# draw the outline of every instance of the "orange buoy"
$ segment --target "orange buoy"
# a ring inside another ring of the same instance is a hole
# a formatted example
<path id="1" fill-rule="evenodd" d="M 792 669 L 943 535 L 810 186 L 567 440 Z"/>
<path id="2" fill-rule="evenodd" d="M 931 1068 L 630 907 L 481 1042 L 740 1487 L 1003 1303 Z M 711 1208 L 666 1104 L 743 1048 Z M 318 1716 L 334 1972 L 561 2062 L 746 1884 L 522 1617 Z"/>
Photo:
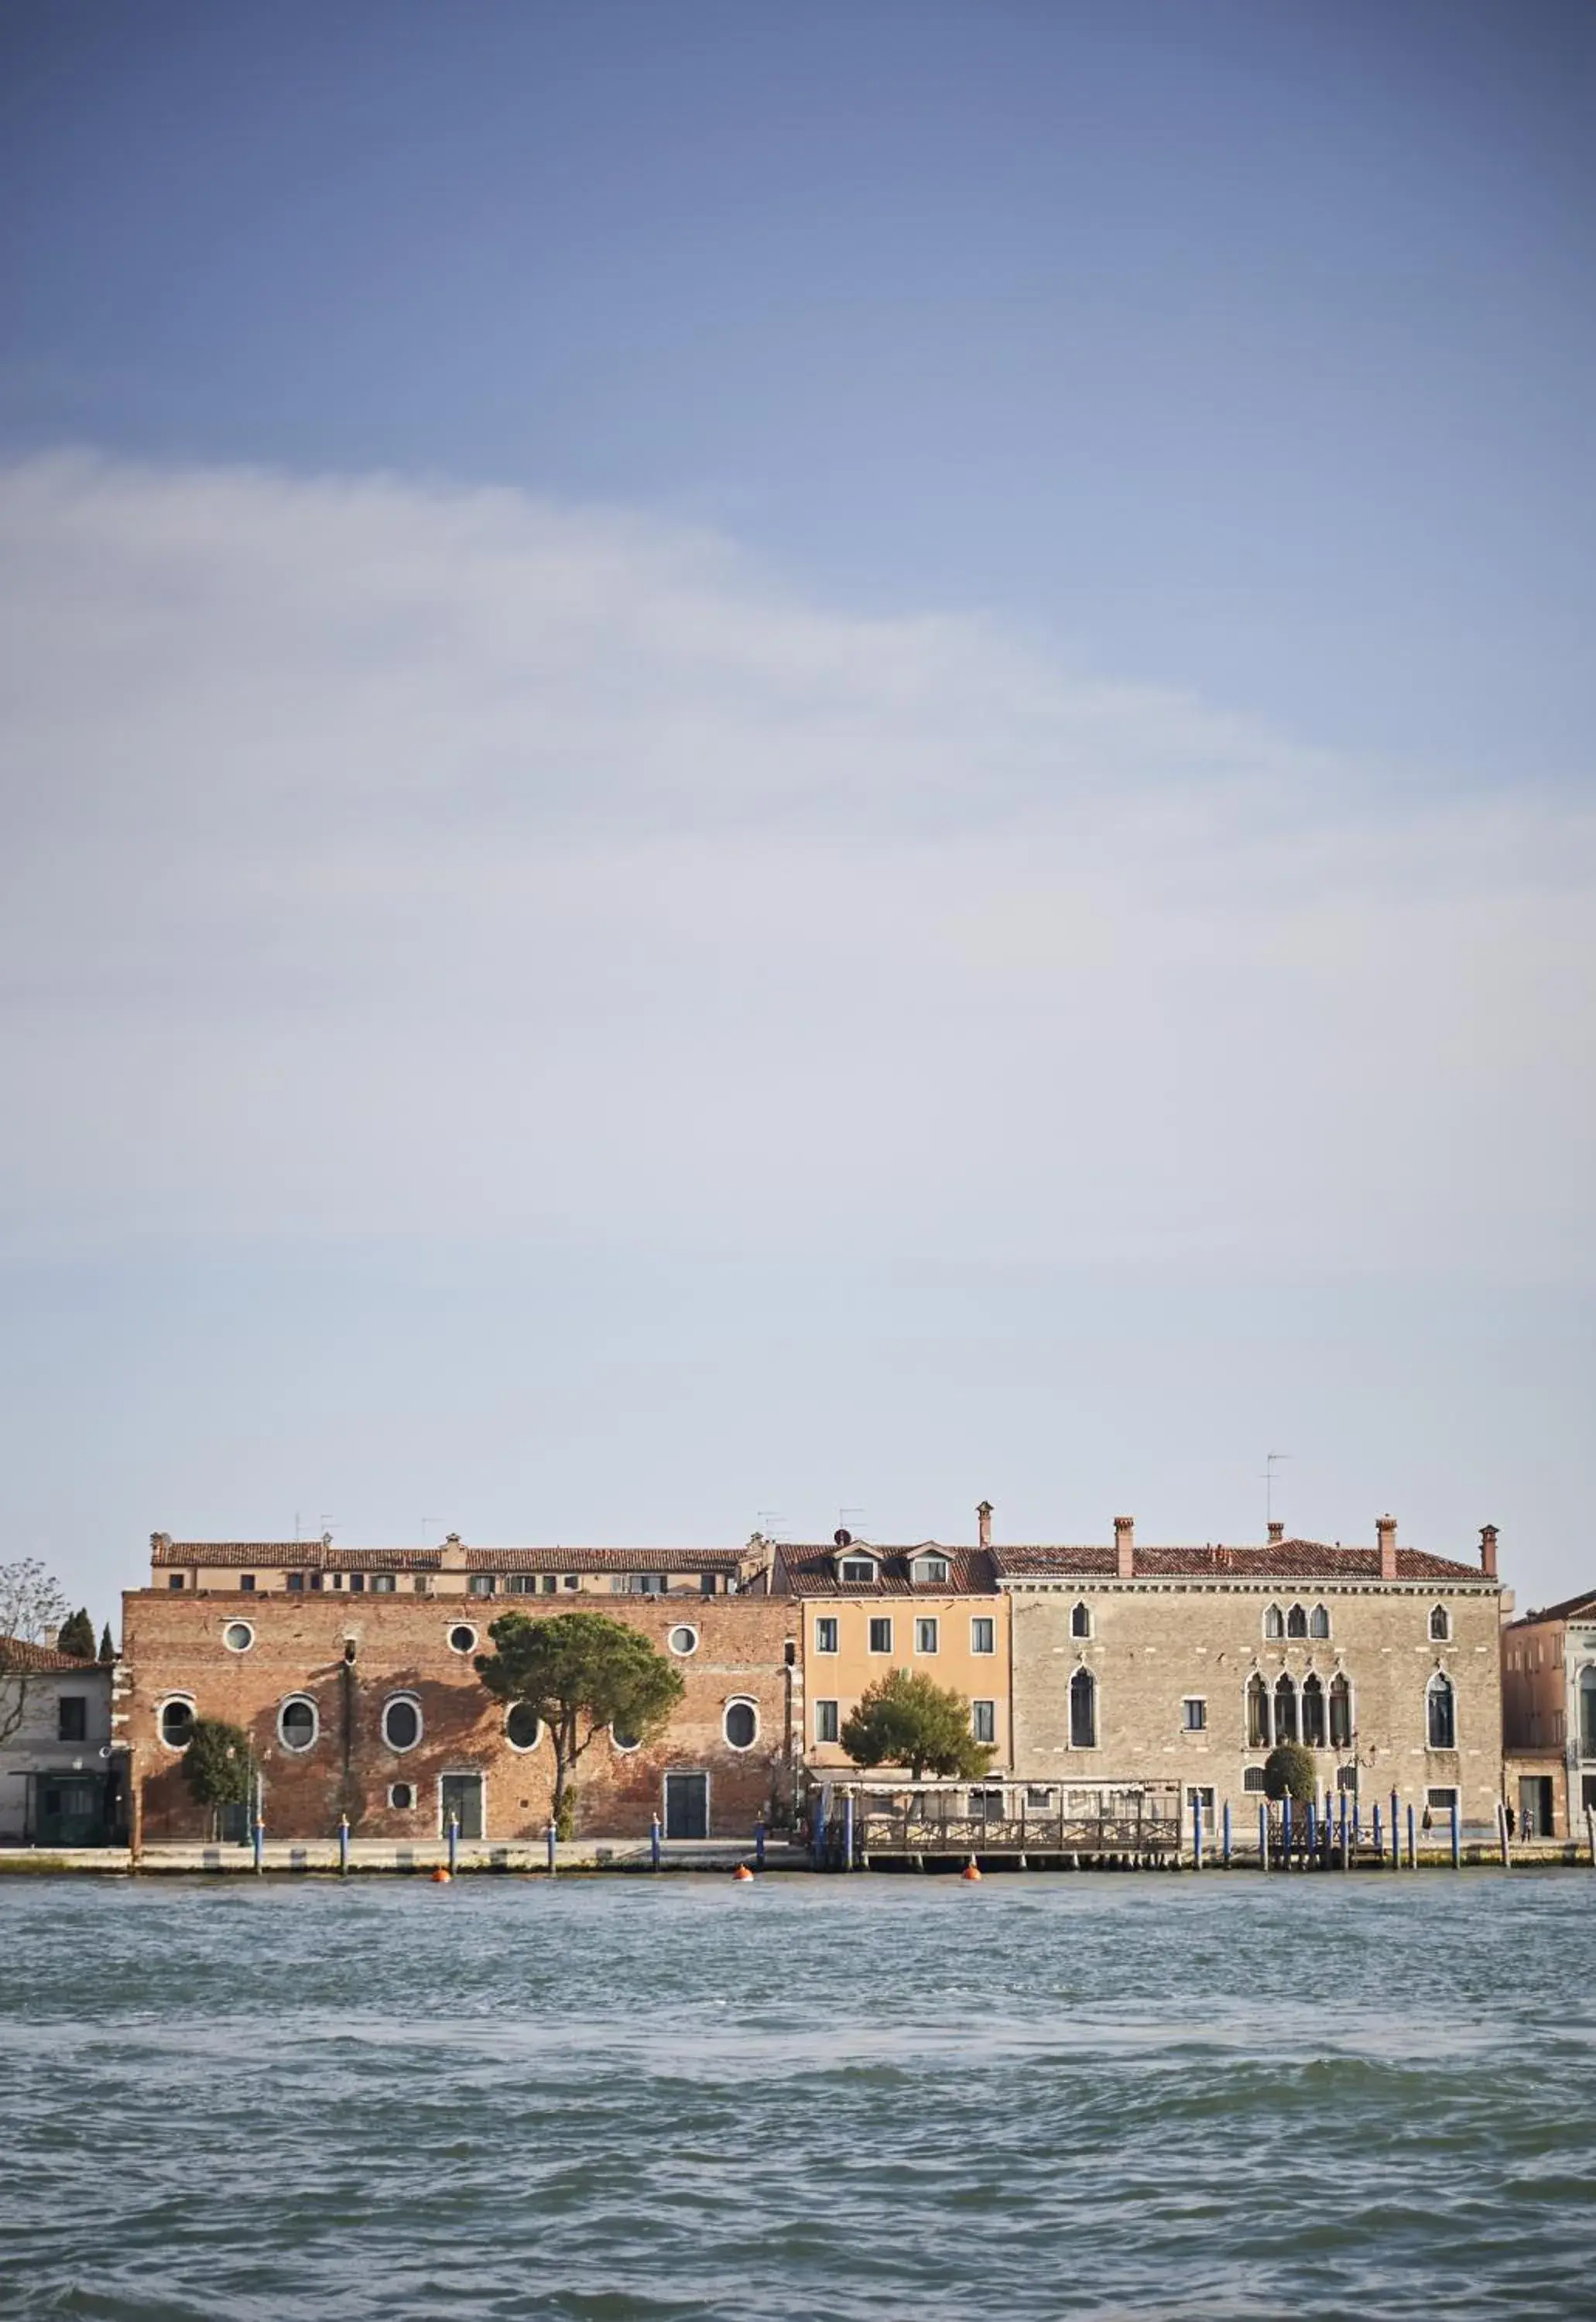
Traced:
<path id="1" fill-rule="evenodd" d="M 431 1873 L 432 1882 L 435 1884 L 450 1883 L 451 1875 L 448 1869 L 442 1865 L 437 1865 Z"/>
<path id="2" fill-rule="evenodd" d="M 751 1869 L 745 1864 L 738 1864 L 734 1872 L 734 1879 L 740 1882 L 752 1880 L 754 1875 Z"/>
<path id="3" fill-rule="evenodd" d="M 962 1870 L 961 1877 L 965 1881 L 980 1881 L 982 1874 L 978 1866 L 972 1861 Z"/>

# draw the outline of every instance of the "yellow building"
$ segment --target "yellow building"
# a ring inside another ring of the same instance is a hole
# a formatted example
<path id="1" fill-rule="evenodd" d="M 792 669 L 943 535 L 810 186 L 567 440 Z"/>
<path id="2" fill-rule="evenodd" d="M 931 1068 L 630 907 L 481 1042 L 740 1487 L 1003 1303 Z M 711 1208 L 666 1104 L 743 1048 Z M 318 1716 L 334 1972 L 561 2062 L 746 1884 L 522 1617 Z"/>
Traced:
<path id="1" fill-rule="evenodd" d="M 779 1545 L 771 1577 L 772 1593 L 803 1599 L 801 1660 L 806 1762 L 817 1772 L 845 1769 L 850 1763 L 839 1736 L 864 1691 L 895 1668 L 925 1675 L 969 1700 L 972 1733 L 993 1746 L 995 1772 L 1011 1764 L 1008 1602 L 999 1589 L 988 1545 L 990 1510 L 980 1510 L 983 1545 L 974 1550 L 926 1541 L 912 1546 L 881 1546 L 838 1531 L 832 1544 Z"/>

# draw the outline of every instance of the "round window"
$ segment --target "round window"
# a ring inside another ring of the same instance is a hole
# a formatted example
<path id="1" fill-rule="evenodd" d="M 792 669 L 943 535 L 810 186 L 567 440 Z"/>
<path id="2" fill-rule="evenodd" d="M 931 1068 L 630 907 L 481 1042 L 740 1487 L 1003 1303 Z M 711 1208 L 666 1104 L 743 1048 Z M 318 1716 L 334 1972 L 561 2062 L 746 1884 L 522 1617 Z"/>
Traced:
<path id="1" fill-rule="evenodd" d="M 535 1711 L 526 1703 L 519 1702 L 511 1705 L 506 1715 L 505 1728 L 506 1738 L 513 1749 L 524 1751 L 535 1748 L 542 1735 L 542 1723 Z"/>
<path id="2" fill-rule="evenodd" d="M 611 1727 L 611 1738 L 613 1745 L 620 1752 L 630 1753 L 639 1748 L 641 1736 L 632 1732 L 624 1725 Z"/>
<path id="3" fill-rule="evenodd" d="M 396 1696 L 385 1705 L 382 1721 L 383 1738 L 388 1746 L 397 1751 L 406 1751 L 421 1739 L 422 1721 L 418 1705 L 410 1696 Z"/>
<path id="4" fill-rule="evenodd" d="M 190 1740 L 195 1719 L 193 1705 L 187 1700 L 174 1699 L 163 1704 L 160 1716 L 160 1739 L 167 1746 L 173 1749 L 183 1749 Z"/>
<path id="5" fill-rule="evenodd" d="M 683 1624 L 671 1628 L 668 1640 L 670 1650 L 679 1656 L 689 1656 L 698 1649 L 698 1638 L 697 1631 L 689 1625 Z"/>
<path id="6" fill-rule="evenodd" d="M 745 1750 L 752 1747 L 757 1737 L 758 1726 L 757 1713 L 753 1705 L 745 1701 L 735 1701 L 728 1705 L 725 1714 L 724 1728 L 727 1742 L 734 1749 Z"/>
<path id="7" fill-rule="evenodd" d="M 407 1782 L 399 1782 L 391 1785 L 388 1793 L 388 1800 L 390 1806 L 397 1810 L 406 1811 L 412 1809 L 415 1804 L 415 1787 Z"/>
<path id="8" fill-rule="evenodd" d="M 254 1632 L 250 1623 L 242 1621 L 235 1621 L 226 1624 L 223 1630 L 223 1641 L 227 1649 L 236 1653 L 247 1651 L 254 1642 Z"/>
<path id="9" fill-rule="evenodd" d="M 297 1697 L 286 1703 L 279 1713 L 278 1730 L 283 1745 L 289 1750 L 297 1752 L 308 1751 L 317 1739 L 318 1721 L 315 1704 L 306 1698 Z"/>
<path id="10" fill-rule="evenodd" d="M 461 1623 L 451 1627 L 449 1632 L 448 1641 L 451 1649 L 461 1655 L 470 1654 L 477 1644 L 477 1632 L 468 1624 Z"/>

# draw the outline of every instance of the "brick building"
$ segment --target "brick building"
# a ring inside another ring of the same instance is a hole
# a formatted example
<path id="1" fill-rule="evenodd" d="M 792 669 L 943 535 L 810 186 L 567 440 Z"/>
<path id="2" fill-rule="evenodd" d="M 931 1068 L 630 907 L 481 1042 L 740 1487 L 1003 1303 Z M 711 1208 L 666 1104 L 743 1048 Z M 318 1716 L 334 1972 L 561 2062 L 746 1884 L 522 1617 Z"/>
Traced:
<path id="1" fill-rule="evenodd" d="M 1500 1634 L 1506 1790 L 1522 1834 L 1559 1839 L 1576 1838 L 1584 1831 L 1586 1813 L 1596 1810 L 1596 1589 L 1527 1614 L 1503 1627 Z"/>
<path id="2" fill-rule="evenodd" d="M 1010 1762 L 1008 1602 L 998 1590 L 990 1547 L 947 1547 L 930 1540 L 912 1546 L 879 1546 L 839 1531 L 831 1544 L 777 1546 L 770 1582 L 773 1594 L 795 1599 L 794 1617 L 801 1623 L 806 1763 L 822 1774 L 845 1769 L 850 1762 L 840 1742 L 840 1732 L 865 1690 L 895 1668 L 926 1676 L 970 1701 L 972 1732 L 996 1748 L 995 1768 Z M 991 1510 L 984 1502 L 979 1513 L 983 1543 L 988 1538 Z"/>
<path id="3" fill-rule="evenodd" d="M 394 1840 L 438 1838 L 453 1813 L 464 1837 L 536 1838 L 549 1821 L 554 1764 L 548 1736 L 485 1693 L 472 1657 L 491 1648 L 488 1624 L 506 1609 L 545 1618 L 580 1604 L 640 1631 L 672 1657 L 687 1690 L 662 1738 L 639 1747 L 603 1733 L 581 1759 L 575 1776 L 579 1833 L 645 1836 L 657 1812 L 675 1837 L 749 1833 L 758 1816 L 789 1813 L 802 1736 L 801 1679 L 794 1606 L 764 1592 L 760 1558 L 741 1551 L 503 1550 L 340 1550 L 326 1543 L 178 1544 L 154 1536 L 151 1586 L 123 1596 L 123 1653 L 114 1706 L 114 1738 L 129 1751 L 134 1844 L 204 1836 L 205 1815 L 191 1803 L 180 1769 L 187 1729 L 196 1716 L 223 1717 L 249 1732 L 261 1772 L 265 1821 L 275 1840 L 328 1837 L 345 1814 L 357 1835 Z"/>
<path id="4" fill-rule="evenodd" d="M 1478 1561 L 1471 1565 L 1398 1546 L 1394 1519 L 1381 1519 L 1374 1547 L 1345 1548 L 1285 1537 L 1277 1524 L 1263 1546 L 1138 1546 L 1130 1518 L 1117 1519 L 1113 1545 L 995 1548 L 996 1583 L 1010 1606 L 1015 1773 L 1028 1783 L 1088 1791 L 1108 1785 L 1179 1782 L 1187 1812 L 1196 1793 L 1210 1809 L 1262 1789 L 1263 1760 L 1276 1741 L 1299 1740 L 1314 1752 L 1323 1790 L 1354 1789 L 1370 1805 L 1391 1792 L 1443 1820 L 1455 1796 L 1465 1824 L 1490 1827 L 1501 1787 L 1501 1721 L 1496 1530 L 1484 1528 Z"/>

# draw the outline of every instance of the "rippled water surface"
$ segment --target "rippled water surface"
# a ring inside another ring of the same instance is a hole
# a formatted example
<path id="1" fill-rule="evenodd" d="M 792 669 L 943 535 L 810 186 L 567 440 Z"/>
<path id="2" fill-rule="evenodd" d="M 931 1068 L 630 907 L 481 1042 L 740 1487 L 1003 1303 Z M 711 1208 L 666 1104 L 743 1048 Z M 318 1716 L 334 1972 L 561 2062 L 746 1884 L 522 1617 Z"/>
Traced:
<path id="1" fill-rule="evenodd" d="M 115 2317 L 818 2316 L 1596 2315 L 1596 1873 L 1327 1878 L 991 1877 L 977 1888 L 942 1879 L 729 1878 L 333 1883 L 0 1880 L 0 2312 Z"/>

